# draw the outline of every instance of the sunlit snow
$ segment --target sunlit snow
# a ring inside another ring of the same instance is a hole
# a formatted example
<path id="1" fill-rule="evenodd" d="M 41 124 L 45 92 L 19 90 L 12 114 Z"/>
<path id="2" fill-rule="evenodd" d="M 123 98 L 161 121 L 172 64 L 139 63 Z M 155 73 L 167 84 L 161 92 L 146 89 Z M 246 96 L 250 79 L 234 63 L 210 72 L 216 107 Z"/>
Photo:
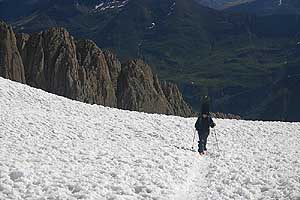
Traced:
<path id="1" fill-rule="evenodd" d="M 60 97 L 28 86 L 0 78 L 0 200 L 15 199 L 132 199 L 252 199 L 287 199 L 298 200 L 300 196 L 300 123 L 294 123 L 224 120 L 214 119 L 217 125 L 209 137 L 208 152 L 204 157 L 198 156 L 196 152 L 190 151 L 194 130 L 195 118 L 183 118 L 179 117 L 126 111 L 95 105 L 90 105 Z"/>

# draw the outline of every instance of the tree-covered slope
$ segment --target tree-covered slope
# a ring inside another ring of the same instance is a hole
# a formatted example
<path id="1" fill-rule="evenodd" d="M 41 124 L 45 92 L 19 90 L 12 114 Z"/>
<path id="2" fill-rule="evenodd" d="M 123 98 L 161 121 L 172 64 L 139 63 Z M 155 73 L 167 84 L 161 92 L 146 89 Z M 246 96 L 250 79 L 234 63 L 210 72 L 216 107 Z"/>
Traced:
<path id="1" fill-rule="evenodd" d="M 298 65 L 298 60 L 290 56 L 292 51 L 299 48 L 300 21 L 297 12 L 265 12 L 261 12 L 260 9 L 270 10 L 267 3 L 265 8 L 253 5 L 265 5 L 263 2 L 272 2 L 258 0 L 254 2 L 236 6 L 226 11 L 218 11 L 202 6 L 193 0 L 137 0 L 121 1 L 117 4 L 112 4 L 113 1 L 81 0 L 66 0 L 62 1 L 54 0 L 45 1 L 42 6 L 23 17 L 11 21 L 18 32 L 31 32 L 43 30 L 50 26 L 62 26 L 66 28 L 77 38 L 86 38 L 94 40 L 101 48 L 112 49 L 123 61 L 132 58 L 142 58 L 152 66 L 161 79 L 173 81 L 180 84 L 186 100 L 198 110 L 200 95 L 209 94 L 213 97 L 213 109 L 220 111 L 232 113 L 247 117 L 257 109 L 257 105 L 261 104 L 266 95 L 270 95 L 271 91 L 263 88 L 270 88 L 274 82 L 285 78 L 283 73 L 286 69 L 287 65 L 291 61 Z M 287 0 L 281 6 L 297 9 L 297 1 Z M 262 113 L 258 113 L 250 116 L 255 118 L 260 117 Z M 246 8 L 254 12 L 245 12 Z"/>

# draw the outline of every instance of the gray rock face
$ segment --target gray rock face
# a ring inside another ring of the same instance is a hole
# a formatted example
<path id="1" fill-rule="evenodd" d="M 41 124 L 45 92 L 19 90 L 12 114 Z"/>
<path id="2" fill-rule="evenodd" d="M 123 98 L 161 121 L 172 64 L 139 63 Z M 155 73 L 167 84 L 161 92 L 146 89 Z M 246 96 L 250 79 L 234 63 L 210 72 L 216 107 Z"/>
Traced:
<path id="1" fill-rule="evenodd" d="M 181 93 L 178 88 L 176 84 L 169 82 L 163 81 L 161 84 L 164 94 L 169 104 L 170 110 L 171 108 L 171 113 L 175 115 L 190 116 L 191 116 L 194 114 L 191 109 L 191 107 L 187 105 L 187 104 L 184 100 Z"/>
<path id="2" fill-rule="evenodd" d="M 109 70 L 110 74 L 113 84 L 114 89 L 115 91 L 117 90 L 118 78 L 120 74 L 121 70 L 121 64 L 116 55 L 109 51 L 104 51 L 105 59 L 107 63 Z"/>
<path id="3" fill-rule="evenodd" d="M 26 79 L 28 84 L 34 87 L 41 88 L 47 91 L 81 101 L 89 103 L 92 103 L 115 107 L 117 103 L 112 81 L 110 77 L 110 72 L 103 52 L 90 40 L 83 40 L 75 41 L 64 28 L 51 28 L 49 30 L 31 35 L 26 41 L 23 36 L 20 36 L 18 42 L 19 49 L 23 58 L 26 71 Z"/>
<path id="4" fill-rule="evenodd" d="M 120 108 L 151 113 L 160 113 L 185 116 L 191 116 L 192 112 L 183 99 L 176 85 L 164 82 L 162 86 L 156 75 L 152 74 L 151 67 L 140 60 L 132 60 L 122 64 L 114 54 L 109 51 L 104 52 L 97 47 L 95 43 L 89 40 L 81 40 L 75 41 L 65 29 L 61 28 L 52 28 L 48 30 L 30 35 L 23 34 L 17 35 L 17 41 L 11 28 L 3 23 L 1 26 L 1 55 L 1 76 L 26 83 L 33 87 L 40 88 L 46 91 L 88 103 Z"/>
<path id="5" fill-rule="evenodd" d="M 20 82 L 25 83 L 25 79 L 24 68 L 22 60 L 16 44 L 16 38 L 11 26 L 9 26 L 0 20 L 0 76 L 11 79 L 12 80 Z"/>
<path id="6" fill-rule="evenodd" d="M 78 62 L 80 67 L 78 72 L 79 74 L 79 79 L 81 87 L 81 93 L 77 97 L 77 99 L 88 103 L 94 103 L 112 107 L 117 107 L 117 100 L 109 66 L 109 64 L 107 64 L 107 60 L 103 52 L 97 47 L 95 43 L 89 40 L 81 40 L 76 42 L 77 52 L 77 56 Z"/>
<path id="7" fill-rule="evenodd" d="M 186 104 L 177 86 L 173 83 L 165 82 L 160 83 L 156 75 L 153 74 L 150 66 L 146 64 L 141 60 L 132 60 L 122 65 L 122 69 L 121 74 L 119 78 L 118 85 L 118 107 L 124 109 L 135 110 L 152 113 L 161 113 L 184 116 L 190 116 L 193 114 L 190 107 Z"/>
<path id="8" fill-rule="evenodd" d="M 49 30 L 31 35 L 25 45 L 20 43 L 25 41 L 23 40 L 18 40 L 19 47 L 24 45 L 24 49 L 20 49 L 25 69 L 26 82 L 31 86 L 43 89 L 43 90 L 74 99 L 79 96 L 80 92 L 79 77 L 78 73 L 79 67 L 76 56 L 76 47 L 74 41 L 67 31 L 61 28 L 51 28 Z"/>
<path id="9" fill-rule="evenodd" d="M 30 35 L 22 33 L 21 34 L 17 34 L 16 36 L 17 42 L 17 46 L 20 53 L 20 54 L 25 51 L 24 50 L 26 44 L 29 39 Z"/>
<path id="10" fill-rule="evenodd" d="M 122 65 L 122 69 L 121 74 L 118 81 L 118 87 L 117 91 L 118 97 L 118 107 L 123 108 L 121 109 L 135 110 L 152 113 L 160 113 L 173 114 L 170 109 L 160 85 L 157 77 L 153 75 L 150 67 L 140 60 L 132 60 Z"/>

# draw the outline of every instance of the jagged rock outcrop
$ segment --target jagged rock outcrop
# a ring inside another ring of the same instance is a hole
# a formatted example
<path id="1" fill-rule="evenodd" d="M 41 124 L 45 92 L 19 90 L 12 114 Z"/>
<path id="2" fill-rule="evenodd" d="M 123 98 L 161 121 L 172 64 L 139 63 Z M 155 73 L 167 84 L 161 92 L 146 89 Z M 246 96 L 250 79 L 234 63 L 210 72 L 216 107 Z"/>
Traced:
<path id="1" fill-rule="evenodd" d="M 132 60 L 122 64 L 114 54 L 109 51 L 102 52 L 93 41 L 87 40 L 74 40 L 72 36 L 63 28 L 51 28 L 48 30 L 30 35 L 24 34 L 17 35 L 17 43 L 15 36 L 11 27 L 3 24 L 1 30 L 1 58 L 6 58 L 1 60 L 1 76 L 15 80 L 25 82 L 31 86 L 73 99 L 93 104 L 97 104 L 124 109 L 154 113 L 160 113 L 185 116 L 191 116 L 192 112 L 183 99 L 177 87 L 173 84 L 164 82 L 162 85 L 155 74 L 153 74 L 150 66 L 146 64 L 141 60 Z"/>
<path id="2" fill-rule="evenodd" d="M 172 110 L 171 113 L 173 113 L 176 115 L 191 116 L 194 114 L 191 109 L 184 100 L 181 93 L 178 88 L 176 84 L 170 82 L 164 81 L 160 83 L 165 96 L 169 104 L 170 109 Z"/>
<path id="3" fill-rule="evenodd" d="M 77 99 L 89 103 L 94 103 L 108 106 L 113 107 L 117 107 L 117 100 L 113 83 L 111 77 L 109 65 L 107 64 L 107 60 L 103 52 L 97 47 L 95 43 L 89 40 L 81 40 L 76 42 L 77 49 L 76 53 L 78 61 L 80 67 L 78 72 L 79 74 L 79 80 L 81 84 L 81 93 L 77 95 Z"/>
<path id="4" fill-rule="evenodd" d="M 156 75 L 153 74 L 150 66 L 146 64 L 141 60 L 131 60 L 122 65 L 122 70 L 118 82 L 118 107 L 125 109 L 136 110 L 153 113 L 163 113 L 175 115 L 186 116 L 190 116 L 193 114 L 190 107 L 186 104 L 178 88 L 175 84 L 171 83 L 165 81 L 161 83 L 158 79 Z"/>
<path id="5" fill-rule="evenodd" d="M 22 34 L 17 34 L 16 36 L 17 42 L 17 46 L 19 51 L 21 55 L 21 57 L 23 57 L 22 54 L 23 51 L 24 53 L 24 49 L 28 40 L 29 40 L 30 35 L 29 34 L 21 33 Z"/>
<path id="6" fill-rule="evenodd" d="M 118 80 L 118 87 L 117 91 L 118 95 L 118 106 L 123 109 L 136 110 L 153 113 L 160 113 L 173 114 L 165 97 L 160 85 L 157 76 L 153 75 L 150 67 L 141 60 L 131 60 L 122 65 L 121 75 Z"/>
<path id="7" fill-rule="evenodd" d="M 0 76 L 11 79 L 12 80 L 20 82 L 25 83 L 25 79 L 24 68 L 23 64 L 22 59 L 18 50 L 16 42 L 16 38 L 11 26 L 9 26 L 0 20 Z"/>
<path id="8" fill-rule="evenodd" d="M 76 56 L 76 49 L 75 44 L 72 38 L 66 30 L 62 28 L 51 28 L 49 30 L 31 35 L 27 41 L 23 49 L 20 49 L 25 69 L 26 83 L 34 87 L 40 88 L 53 93 L 75 99 L 80 93 L 79 77 L 78 73 L 79 67 Z M 18 40 L 19 47 L 24 45 L 19 44 L 25 40 Z"/>
<path id="9" fill-rule="evenodd" d="M 111 79 L 113 83 L 114 90 L 117 91 L 118 78 L 120 74 L 121 70 L 121 63 L 116 56 L 116 55 L 111 52 L 112 51 L 106 50 L 108 51 L 104 51 L 105 58 L 109 69 Z"/>
<path id="10" fill-rule="evenodd" d="M 64 28 L 51 28 L 49 30 L 31 35 L 28 39 L 21 35 L 18 38 L 19 49 L 23 58 L 26 71 L 26 79 L 28 84 L 34 87 L 41 88 L 47 91 L 81 101 L 89 103 L 94 103 L 109 106 L 116 107 L 116 97 L 110 77 L 109 70 L 104 54 L 91 40 L 83 40 L 75 41 Z"/>

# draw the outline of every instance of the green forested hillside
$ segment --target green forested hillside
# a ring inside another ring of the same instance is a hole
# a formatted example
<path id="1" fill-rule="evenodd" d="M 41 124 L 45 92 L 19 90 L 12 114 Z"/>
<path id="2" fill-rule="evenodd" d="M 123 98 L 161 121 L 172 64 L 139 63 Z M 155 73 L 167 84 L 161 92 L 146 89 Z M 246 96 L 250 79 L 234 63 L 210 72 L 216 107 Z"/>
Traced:
<path id="1" fill-rule="evenodd" d="M 142 58 L 152 66 L 161 79 L 174 81 L 179 84 L 187 101 L 197 110 L 199 106 L 200 95 L 208 94 L 212 96 L 214 110 L 238 114 L 244 117 L 268 119 L 266 99 L 275 94 L 271 91 L 276 90 L 277 82 L 286 78 L 286 72 L 290 65 L 297 66 L 300 62 L 297 58 L 300 41 L 300 21 L 297 12 L 269 12 L 269 4 L 258 4 L 264 6 L 268 12 L 261 13 L 255 5 L 264 1 L 259 0 L 222 11 L 218 11 L 201 6 L 193 0 L 133 0 L 127 1 L 121 6 L 107 6 L 102 9 L 94 9 L 102 1 L 86 0 L 75 1 L 71 0 L 57 1 L 49 0 L 21 18 L 10 17 L 7 21 L 14 25 L 16 30 L 20 32 L 32 32 L 42 30 L 52 26 L 62 26 L 67 28 L 75 37 L 92 39 L 102 48 L 112 49 L 123 60 L 134 58 Z M 244 12 L 248 7 L 258 12 Z M 111 5 L 108 0 L 105 5 Z M 4 6 L 2 1 L 0 9 Z M 298 8 L 293 4 L 293 8 Z"/>

